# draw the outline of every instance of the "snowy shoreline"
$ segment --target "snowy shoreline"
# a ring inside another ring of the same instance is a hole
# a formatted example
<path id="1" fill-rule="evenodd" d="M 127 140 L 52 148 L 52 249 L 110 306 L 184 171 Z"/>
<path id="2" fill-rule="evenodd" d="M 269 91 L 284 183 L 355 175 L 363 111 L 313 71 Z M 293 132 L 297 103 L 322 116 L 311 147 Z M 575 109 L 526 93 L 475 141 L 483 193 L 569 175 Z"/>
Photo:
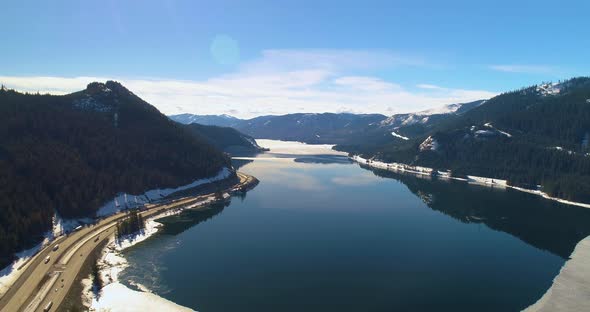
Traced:
<path id="1" fill-rule="evenodd" d="M 71 232 L 78 226 L 91 223 L 96 220 L 92 218 L 68 219 L 63 219 L 56 213 L 52 219 L 53 228 L 43 235 L 43 240 L 38 244 L 30 248 L 20 251 L 15 254 L 16 258 L 13 262 L 0 270 L 0 297 L 4 294 L 18 278 L 29 263 L 31 259 L 45 247 L 61 237 L 66 232 Z M 120 193 L 112 199 L 108 201 L 97 210 L 96 217 L 102 217 L 108 216 L 119 212 L 126 205 L 131 207 L 144 204 L 150 201 L 157 200 L 176 192 L 188 189 L 205 184 L 222 180 L 230 176 L 233 171 L 224 166 L 214 177 L 198 179 L 188 184 L 174 188 L 156 189 L 149 190 L 140 195 L 136 195 L 125 193 Z"/>
<path id="2" fill-rule="evenodd" d="M 586 208 L 590 208 L 590 204 L 571 201 L 551 196 L 546 193 L 539 190 L 533 190 L 510 185 L 508 184 L 507 180 L 467 175 L 467 178 L 452 177 L 450 171 L 442 171 L 438 170 L 436 174 L 438 178 L 462 181 L 469 183 L 493 187 L 509 188 L 535 195 L 540 196 L 546 199 L 556 201 L 565 204 Z M 435 173 L 433 169 L 428 167 L 412 166 L 401 163 L 387 163 L 363 158 L 357 155 L 355 155 L 349 158 L 357 163 L 369 166 L 374 168 L 397 172 L 407 173 L 425 176 L 431 176 Z"/>
<path id="3" fill-rule="evenodd" d="M 551 286 L 539 300 L 524 310 L 526 312 L 542 312 L 565 311 L 590 311 L 590 235 L 577 244 L 569 259 L 560 270 L 559 274 L 555 277 Z"/>
<path id="4" fill-rule="evenodd" d="M 167 311 L 194 311 L 152 293 L 148 288 L 140 284 L 133 285 L 140 290 L 132 290 L 119 281 L 119 274 L 128 266 L 128 262 L 123 256 L 121 252 L 146 240 L 157 233 L 162 224 L 155 220 L 165 217 L 176 215 L 188 209 L 201 209 L 216 201 L 214 197 L 210 197 L 202 201 L 180 208 L 164 211 L 148 218 L 145 222 L 145 229 L 137 234 L 127 236 L 119 240 L 112 238 L 101 252 L 102 256 L 98 261 L 99 275 L 103 285 L 98 297 L 92 288 L 93 282 L 90 276 L 82 281 L 83 286 L 82 301 L 87 309 L 91 311 L 146 311 L 150 310 Z M 224 200 L 230 197 L 229 193 L 224 193 Z"/>
<path id="5" fill-rule="evenodd" d="M 590 311 L 590 235 L 577 244 L 568 261 L 564 265 L 545 294 L 536 302 L 524 310 L 525 312 L 582 311 Z M 493 187 L 511 188 L 520 191 L 543 197 L 544 198 L 562 203 L 586 208 L 590 208 L 590 204 L 575 202 L 553 197 L 539 190 L 532 190 L 509 185 L 506 180 L 493 179 L 485 177 L 467 176 L 467 179 L 463 178 L 452 177 L 449 171 L 437 171 L 438 178 L 464 181 L 468 183 L 483 185 Z M 426 167 L 413 166 L 397 163 L 387 163 L 365 159 L 359 156 L 354 156 L 350 158 L 357 163 L 366 165 L 370 167 L 404 173 L 415 174 L 419 176 L 432 176 L 434 169 Z"/>

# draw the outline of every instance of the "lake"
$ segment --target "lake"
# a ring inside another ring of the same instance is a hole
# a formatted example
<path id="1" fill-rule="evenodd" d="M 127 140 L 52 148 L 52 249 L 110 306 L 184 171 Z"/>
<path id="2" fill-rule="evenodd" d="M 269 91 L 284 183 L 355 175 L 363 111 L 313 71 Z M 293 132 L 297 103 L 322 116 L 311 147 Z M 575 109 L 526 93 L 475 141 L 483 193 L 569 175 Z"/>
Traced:
<path id="1" fill-rule="evenodd" d="M 233 197 L 230 204 L 203 211 L 187 211 L 179 215 L 161 219 L 164 228 L 150 239 L 123 252 L 130 265 L 121 273 L 120 280 L 129 287 L 147 289 L 162 297 L 200 311 L 518 311 L 534 303 L 548 288 L 578 241 L 590 234 L 590 209 L 568 206 L 514 190 L 471 185 L 458 181 L 438 181 L 363 168 L 325 146 L 305 146 L 301 144 L 261 141 L 261 145 L 272 147 L 270 153 L 233 160 L 239 170 L 257 177 L 261 183 L 243 197 Z"/>

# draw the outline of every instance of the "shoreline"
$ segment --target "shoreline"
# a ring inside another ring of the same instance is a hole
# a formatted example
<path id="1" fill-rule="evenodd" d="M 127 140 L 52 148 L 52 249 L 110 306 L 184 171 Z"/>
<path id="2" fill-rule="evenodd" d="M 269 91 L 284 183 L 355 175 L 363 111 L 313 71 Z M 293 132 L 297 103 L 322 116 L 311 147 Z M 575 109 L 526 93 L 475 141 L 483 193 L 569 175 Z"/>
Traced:
<path id="1" fill-rule="evenodd" d="M 125 213 L 121 212 L 99 219 L 96 223 L 76 229 L 66 235 L 62 235 L 52 241 L 25 261 L 25 265 L 19 264 L 18 271 L 10 266 L 18 274 L 7 274 L 4 279 L 14 279 L 7 282 L 5 286 L 7 291 L 0 298 L 0 309 L 16 310 L 26 305 L 32 309 L 45 304 L 52 304 L 59 309 L 70 290 L 82 282 L 74 282 L 86 276 L 79 276 L 84 262 L 102 241 L 107 242 L 114 239 L 114 224 L 125 217 Z M 257 184 L 258 179 L 241 173 L 237 172 L 229 178 L 222 181 L 207 183 L 194 190 L 192 195 L 186 192 L 167 198 L 165 202 L 161 201 L 157 204 L 149 204 L 141 212 L 145 219 L 152 221 L 154 216 L 162 217 L 164 212 L 171 213 L 175 211 L 206 204 L 215 199 L 217 191 L 220 190 L 224 193 L 223 200 L 227 200 L 231 194 L 243 192 Z M 57 282 L 52 279 L 61 276 L 59 291 L 45 293 L 33 291 L 39 287 L 46 288 Z M 79 252 L 81 257 L 71 257 Z M 49 280 L 43 276 L 53 276 Z M 147 237 L 144 231 L 142 240 Z M 43 265 L 49 261 L 50 261 L 51 265 Z"/>
<path id="2" fill-rule="evenodd" d="M 549 289 L 535 302 L 522 311 L 529 312 L 579 311 L 590 311 L 590 236 L 579 241 L 569 259 L 564 263 Z M 508 185 L 507 181 L 485 177 L 469 176 L 465 179 L 450 176 L 450 172 L 438 171 L 439 178 L 450 180 L 456 180 L 474 184 L 492 187 L 510 188 L 519 191 L 535 195 L 565 204 L 586 208 L 590 208 L 590 204 L 575 202 L 553 197 L 539 190 L 534 190 Z M 404 164 L 373 161 L 355 155 L 350 158 L 355 162 L 369 167 L 401 173 L 407 173 L 424 177 L 431 177 L 434 170 L 428 167 L 410 166 Z"/>
<path id="3" fill-rule="evenodd" d="M 442 179 L 462 181 L 467 183 L 491 187 L 508 188 L 542 197 L 546 199 L 569 205 L 585 208 L 590 208 L 590 204 L 568 200 L 551 196 L 546 193 L 539 190 L 535 190 L 509 185 L 507 180 L 467 175 L 467 178 L 452 177 L 449 171 L 436 171 L 438 178 Z M 349 157 L 352 161 L 374 168 L 386 170 L 395 172 L 426 176 L 432 176 L 434 170 L 428 167 L 412 166 L 400 163 L 387 163 L 363 158 L 357 155 Z"/>
<path id="4" fill-rule="evenodd" d="M 527 312 L 543 312 L 566 311 L 590 311 L 590 235 L 579 242 L 570 256 L 570 259 L 566 261 L 558 274 L 554 279 L 552 284 L 542 297 L 522 311 Z"/>
<path id="5" fill-rule="evenodd" d="M 146 204 L 152 205 L 151 201 L 155 202 L 161 200 L 165 197 L 182 191 L 225 180 L 230 177 L 231 171 L 228 167 L 223 167 L 215 176 L 197 179 L 188 184 L 172 188 L 150 189 L 141 194 L 137 195 L 121 192 L 98 208 L 95 217 L 87 217 L 71 219 L 63 219 L 55 212 L 52 222 L 52 228 L 45 233 L 41 241 L 33 246 L 14 253 L 15 259 L 4 267 L 0 269 L 0 299 L 10 289 L 13 283 L 17 280 L 33 258 L 43 251 L 45 247 L 54 243 L 65 237 L 64 233 L 71 232 L 79 226 L 85 226 L 99 220 L 116 214 L 126 209 L 125 206 L 131 208 Z"/>
<path id="6" fill-rule="evenodd" d="M 120 282 L 118 276 L 129 264 L 121 252 L 148 239 L 157 233 L 163 224 L 155 221 L 162 218 L 179 214 L 187 210 L 209 210 L 212 204 L 229 201 L 232 195 L 246 192 L 256 186 L 260 182 L 254 177 L 240 173 L 236 173 L 242 182 L 225 190 L 222 199 L 217 199 L 213 196 L 209 196 L 205 200 L 158 213 L 145 220 L 146 228 L 140 233 L 127 236 L 120 240 L 111 238 L 100 252 L 102 256 L 98 259 L 99 275 L 103 285 L 102 289 L 98 290 L 99 298 L 90 286 L 93 282 L 91 278 L 83 278 L 82 283 L 83 287 L 82 300 L 85 304 L 84 307 L 90 311 L 101 311 L 105 309 L 109 310 L 114 308 L 125 311 L 125 309 L 119 309 L 125 305 L 128 310 L 147 309 L 157 309 L 171 311 L 194 311 L 189 308 L 177 304 L 153 293 L 146 287 L 140 284 L 133 284 L 137 290 L 128 287 Z"/>

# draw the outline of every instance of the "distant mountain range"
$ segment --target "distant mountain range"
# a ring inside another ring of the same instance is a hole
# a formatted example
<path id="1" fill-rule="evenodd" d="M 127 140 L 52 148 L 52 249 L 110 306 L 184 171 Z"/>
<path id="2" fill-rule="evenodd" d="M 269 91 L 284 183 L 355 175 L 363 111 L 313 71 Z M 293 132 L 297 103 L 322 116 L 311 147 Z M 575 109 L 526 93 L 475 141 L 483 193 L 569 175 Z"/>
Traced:
<path id="1" fill-rule="evenodd" d="M 391 133 L 403 127 L 408 136 L 422 134 L 439 121 L 448 117 L 462 114 L 486 102 L 482 100 L 469 103 L 448 105 L 437 109 L 415 113 L 399 114 L 388 117 L 380 114 L 321 113 L 299 113 L 276 116 L 272 115 L 256 117 L 251 119 L 240 119 L 226 115 L 200 115 L 184 114 L 168 116 L 173 120 L 185 124 L 197 123 L 205 125 L 214 125 L 224 127 L 230 127 L 258 139 L 271 139 L 306 142 L 312 144 L 349 144 L 370 142 L 375 145 L 383 144 L 403 137 Z"/>
<path id="2" fill-rule="evenodd" d="M 172 120 L 184 124 L 188 124 L 195 123 L 203 125 L 211 125 L 223 127 L 228 127 L 237 128 L 242 121 L 241 119 L 227 115 L 204 115 L 182 114 L 170 116 Z"/>
<path id="3" fill-rule="evenodd" d="M 92 216 L 96 209 L 120 192 L 141 193 L 148 189 L 184 185 L 196 179 L 215 175 L 223 166 L 230 166 L 230 159 L 221 152 L 250 153 L 262 150 L 252 138 L 291 140 L 313 143 L 337 144 L 334 148 L 371 159 L 451 170 L 454 176 L 476 175 L 508 180 L 508 184 L 536 189 L 539 184 L 550 195 L 570 200 L 590 203 L 590 79 L 582 77 L 556 83 L 545 83 L 505 93 L 487 100 L 448 105 L 436 110 L 396 115 L 332 113 L 265 116 L 244 120 L 225 115 L 217 116 L 175 115 L 168 118 L 117 82 L 90 83 L 85 90 L 62 96 L 27 94 L 0 88 L 0 249 L 0 266 L 6 263 L 17 249 L 36 243 L 50 227 L 55 212 L 64 217 Z"/>
<path id="4" fill-rule="evenodd" d="M 279 116 L 264 116 L 243 120 L 228 116 L 198 116 L 186 114 L 169 117 L 176 121 L 189 123 L 193 120 L 200 120 L 209 124 L 223 123 L 255 138 L 303 141 L 307 143 L 336 144 L 336 149 L 373 159 L 452 170 L 453 174 L 459 176 L 469 174 L 505 179 L 511 184 L 536 189 L 540 184 L 544 191 L 553 196 L 576 201 L 590 202 L 590 78 L 582 77 L 555 83 L 544 83 L 502 94 L 491 99 L 459 104 L 452 104 L 437 109 L 414 113 L 386 116 L 378 114 L 359 115 L 351 114 L 291 114 Z"/>
<path id="5" fill-rule="evenodd" d="M 85 90 L 61 96 L 25 94 L 3 88 L 0 91 L 0 267 L 9 262 L 15 250 L 37 243 L 45 232 L 51 229 L 54 213 L 64 217 L 92 216 L 97 209 L 120 192 L 139 194 L 149 189 L 180 186 L 201 178 L 214 176 L 224 167 L 231 167 L 229 159 L 211 142 L 209 135 L 198 136 L 184 127 L 170 120 L 155 108 L 135 95 L 117 82 L 109 81 L 105 83 L 90 83 Z"/>

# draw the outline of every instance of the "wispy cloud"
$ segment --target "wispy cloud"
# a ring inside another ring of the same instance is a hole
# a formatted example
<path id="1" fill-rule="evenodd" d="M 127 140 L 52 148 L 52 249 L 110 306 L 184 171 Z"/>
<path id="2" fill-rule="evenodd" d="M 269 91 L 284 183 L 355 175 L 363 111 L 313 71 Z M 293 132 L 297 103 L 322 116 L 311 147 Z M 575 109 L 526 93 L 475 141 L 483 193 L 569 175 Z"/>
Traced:
<path id="1" fill-rule="evenodd" d="M 415 86 L 421 89 L 434 90 L 447 90 L 449 89 L 445 88 L 435 85 L 431 84 L 419 84 Z"/>
<path id="2" fill-rule="evenodd" d="M 503 64 L 505 65 L 490 65 L 489 68 L 495 71 L 507 72 L 512 73 L 517 73 L 540 74 L 545 74 L 557 72 L 557 68 L 551 66 L 543 65 L 519 65 L 513 64 L 509 65 Z"/>
<path id="3" fill-rule="evenodd" d="M 0 77 L 0 82 L 18 90 L 62 94 L 81 90 L 91 81 L 118 80 L 135 93 L 167 114 L 183 113 L 210 114 L 226 113 L 240 117 L 250 117 L 262 114 L 283 114 L 297 112 L 334 112 L 379 113 L 387 114 L 420 111 L 451 103 L 464 102 L 492 97 L 496 93 L 484 90 L 464 90 L 421 84 L 423 90 L 411 91 L 396 83 L 373 76 L 359 73 L 369 73 L 374 69 L 408 66 L 429 66 L 426 61 L 415 57 L 407 57 L 382 51 L 312 50 L 267 50 L 258 58 L 241 64 L 236 72 L 197 81 L 166 79 L 144 79 L 120 77 Z"/>
<path id="4" fill-rule="evenodd" d="M 420 57 L 397 54 L 389 51 L 371 50 L 345 50 L 323 49 L 302 49 L 300 50 L 264 50 L 260 58 L 245 63 L 240 66 L 240 72 L 269 72 L 299 70 L 303 68 L 311 68 L 320 69 L 332 72 L 339 72 L 345 70 L 367 70 L 376 68 L 406 66 L 429 66 L 426 60 Z"/>

